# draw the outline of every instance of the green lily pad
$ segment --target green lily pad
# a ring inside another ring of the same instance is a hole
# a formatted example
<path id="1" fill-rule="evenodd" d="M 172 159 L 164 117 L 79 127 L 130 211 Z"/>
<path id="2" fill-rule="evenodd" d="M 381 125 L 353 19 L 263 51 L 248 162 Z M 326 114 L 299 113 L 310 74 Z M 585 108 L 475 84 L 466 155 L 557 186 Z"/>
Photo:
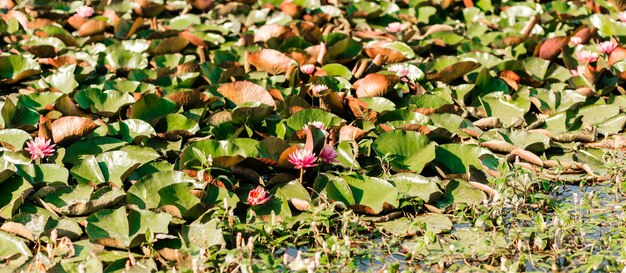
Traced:
<path id="1" fill-rule="evenodd" d="M 610 105 L 591 105 L 580 108 L 578 112 L 578 116 L 582 117 L 582 121 L 589 124 L 593 125 L 597 125 L 603 122 L 609 118 L 619 115 L 620 110 L 618 105 L 608 104 Z"/>
<path id="2" fill-rule="evenodd" d="M 339 63 L 344 63 L 351 60 L 357 56 L 361 52 L 362 44 L 349 37 L 343 39 L 331 44 L 330 41 L 327 53 L 324 57 L 326 63 L 338 62 Z"/>
<path id="3" fill-rule="evenodd" d="M 212 246 L 218 246 L 226 244 L 222 231 L 218 226 L 220 220 L 216 219 L 212 219 L 206 223 L 202 223 L 200 219 L 193 222 L 192 224 L 183 226 L 182 234 L 185 242 L 193 248 L 206 249 Z"/>
<path id="4" fill-rule="evenodd" d="M 167 200 L 172 201 L 173 197 L 167 196 L 167 190 L 162 192 L 162 189 L 175 184 L 182 183 L 186 190 L 189 188 L 189 184 L 192 184 L 196 181 L 182 172 L 178 171 L 162 171 L 147 175 L 139 179 L 127 192 L 127 202 L 138 206 L 143 209 L 159 208 L 163 204 L 167 204 Z M 173 187 L 170 191 L 176 191 Z"/>
<path id="5" fill-rule="evenodd" d="M 311 198 L 309 194 L 303 185 L 298 180 L 294 180 L 284 184 L 280 185 L 271 190 L 275 196 L 280 197 L 287 202 L 292 201 L 297 210 L 302 210 L 300 211 L 308 210 L 312 207 L 311 204 Z"/>
<path id="6" fill-rule="evenodd" d="M 31 108 L 37 111 L 43 110 L 46 106 L 50 105 L 54 105 L 55 103 L 63 94 L 58 92 L 39 92 L 26 95 L 22 95 L 18 97 L 18 104 L 22 105 L 27 108 Z"/>
<path id="7" fill-rule="evenodd" d="M 66 148 L 66 155 L 63 159 L 64 162 L 67 163 L 75 164 L 79 162 L 81 157 L 84 157 L 90 155 L 97 155 L 104 152 L 117 149 L 127 144 L 127 143 L 121 140 L 114 138 L 104 136 L 106 137 L 96 137 L 88 139 L 79 140 Z"/>
<path id="8" fill-rule="evenodd" d="M 112 117 L 116 115 L 121 107 L 134 103 L 133 97 L 127 93 L 114 90 L 108 90 L 104 91 L 96 88 L 89 88 L 77 92 L 74 97 L 80 107 L 86 109 L 90 109 L 92 113 L 95 113 L 107 117 Z"/>
<path id="9" fill-rule="evenodd" d="M 84 184 L 80 184 L 73 187 L 69 187 L 58 189 L 52 193 L 46 196 L 44 201 L 53 206 L 56 210 L 65 215 L 75 216 L 86 215 L 96 212 L 96 211 L 110 207 L 120 203 L 124 200 L 126 195 L 121 188 L 110 188 L 104 187 L 95 192 L 92 186 Z"/>
<path id="10" fill-rule="evenodd" d="M 192 166 L 201 162 L 197 154 L 193 149 L 200 151 L 206 159 L 210 154 L 216 167 L 229 167 L 235 165 L 245 159 L 246 155 L 245 150 L 232 142 L 224 140 L 220 141 L 209 139 L 205 140 L 192 142 L 182 151 L 180 162 L 185 166 Z"/>
<path id="11" fill-rule="evenodd" d="M 352 78 L 352 74 L 350 70 L 348 70 L 344 65 L 332 63 L 330 64 L 325 65 L 320 69 L 326 71 L 327 75 L 332 77 L 337 76 L 342 77 L 346 79 L 350 79 Z"/>
<path id="12" fill-rule="evenodd" d="M 33 129 L 36 124 L 38 123 L 40 114 L 37 111 L 22 104 L 16 104 L 10 100 L 6 100 L 2 106 L 1 114 L 5 127 L 12 128 L 18 128 Z"/>
<path id="13" fill-rule="evenodd" d="M 23 147 L 24 147 L 27 141 L 32 139 L 30 135 L 26 132 L 22 130 L 16 129 L 4 129 L 0 130 L 0 142 L 2 142 L 8 144 L 12 146 L 16 149 L 19 150 Z"/>
<path id="14" fill-rule="evenodd" d="M 44 184 L 57 183 L 67 184 L 69 176 L 69 171 L 65 167 L 55 164 L 41 164 L 37 165 L 16 165 L 17 170 L 17 174 L 25 179 L 33 185 L 40 184 Z"/>
<path id="15" fill-rule="evenodd" d="M 109 125 L 109 135 L 120 135 L 126 141 L 130 143 L 140 140 L 144 138 L 148 138 L 152 137 L 157 134 L 155 130 L 148 122 L 138 119 L 126 119 L 126 120 L 116 123 Z"/>
<path id="16" fill-rule="evenodd" d="M 159 120 L 155 126 L 155 131 L 162 133 L 172 133 L 183 136 L 191 136 L 195 134 L 200 128 L 197 122 L 184 116 L 180 114 L 171 114 L 165 116 Z"/>
<path id="17" fill-rule="evenodd" d="M 342 122 L 344 122 L 344 120 L 337 116 L 329 112 L 320 109 L 316 109 L 310 108 L 298 112 L 286 119 L 286 125 L 294 131 L 301 130 L 304 126 L 308 124 L 316 121 L 320 121 L 324 123 L 324 127 L 327 128 L 333 126 L 338 126 Z"/>
<path id="18" fill-rule="evenodd" d="M 509 141 L 519 148 L 538 154 L 540 154 L 550 147 L 551 141 L 549 137 L 543 134 L 531 133 L 521 130 L 515 130 L 517 131 L 512 131 L 506 135 Z"/>
<path id="19" fill-rule="evenodd" d="M 330 180 L 326 186 L 325 191 L 329 199 L 343 202 L 354 210 L 371 214 L 377 214 L 387 208 L 396 207 L 399 205 L 398 196 L 398 191 L 392 184 L 385 180 L 379 178 L 359 175 L 350 175 L 338 176 L 328 175 Z"/>
<path id="20" fill-rule="evenodd" d="M 480 204 L 485 200 L 487 196 L 484 192 L 473 187 L 466 181 L 458 180 L 455 179 L 448 182 L 445 188 L 445 196 L 436 204 L 440 207 L 444 207 L 451 204 L 458 204 L 460 203 L 470 205 L 476 205 Z"/>
<path id="21" fill-rule="evenodd" d="M 104 163 L 101 167 L 104 175 L 108 182 L 111 182 L 119 186 L 122 186 L 127 177 L 135 170 L 142 165 L 159 157 L 159 154 L 150 148 L 133 146 L 129 145 L 118 151 L 108 151 L 101 154 L 96 157 L 100 166 L 100 162 Z"/>
<path id="22" fill-rule="evenodd" d="M 29 58 L 18 55 L 12 55 L 8 56 L 4 56 L 0 57 L 0 82 L 8 84 L 12 84 L 20 81 L 31 76 L 37 75 L 41 73 L 41 68 L 37 62 Z"/>
<path id="23" fill-rule="evenodd" d="M 436 178 L 429 178 L 413 173 L 399 173 L 389 177 L 389 181 L 395 185 L 400 195 L 405 198 L 418 197 L 427 203 L 431 203 L 439 199 L 444 195 L 440 187 L 440 181 Z"/>
<path id="24" fill-rule="evenodd" d="M 390 164 L 392 168 L 402 170 L 408 169 L 420 173 L 426 164 L 435 159 L 435 143 L 431 143 L 426 136 L 416 132 L 408 131 L 391 131 L 382 134 L 374 140 L 372 147 L 379 158 L 388 158 Z"/>
<path id="25" fill-rule="evenodd" d="M 117 70 L 122 69 L 122 70 L 139 69 L 143 69 L 147 67 L 148 61 L 146 57 L 140 53 L 135 52 L 124 49 L 120 47 L 115 47 L 108 49 L 105 58 L 105 65 L 107 65 L 113 69 Z"/>
<path id="26" fill-rule="evenodd" d="M 138 100 L 135 103 L 132 108 L 130 118 L 139 119 L 150 122 L 160 117 L 173 113 L 177 112 L 179 107 L 176 103 L 166 98 L 162 98 L 156 94 L 148 94 L 143 96 Z"/>
<path id="27" fill-rule="evenodd" d="M 470 166 L 482 171 L 482 165 L 488 165 L 487 162 L 483 163 L 485 161 L 494 160 L 495 156 L 486 149 L 476 145 L 471 145 L 451 143 L 452 144 L 442 144 L 436 148 L 436 157 L 435 161 L 438 166 L 441 166 L 446 173 L 457 174 L 467 174 L 470 170 Z"/>
<path id="28" fill-rule="evenodd" d="M 75 63 L 71 65 L 66 65 L 58 68 L 56 72 L 46 78 L 46 82 L 52 87 L 59 90 L 64 93 L 68 94 L 74 91 L 74 89 L 78 87 L 78 83 L 75 78 L 74 74 L 76 67 Z"/>
<path id="29" fill-rule="evenodd" d="M 94 183 L 99 184 L 107 182 L 107 180 L 102 170 L 98 161 L 94 155 L 86 155 L 79 161 L 77 161 L 70 171 L 73 178 L 77 180 L 78 183 Z"/>
<path id="30" fill-rule="evenodd" d="M 6 219 L 10 219 L 13 215 L 20 207 L 25 199 L 30 193 L 34 189 L 29 182 L 19 176 L 15 175 L 10 178 L 0 183 L 0 188 L 4 194 L 0 196 L 0 218 Z"/>
<path id="31" fill-rule="evenodd" d="M 87 225 L 85 229 L 91 242 L 105 246 L 123 249 L 140 245 L 145 239 L 145 233 L 149 230 L 153 234 L 163 233 L 168 234 L 168 226 L 172 218 L 169 214 L 163 213 L 157 213 L 145 210 L 136 210 L 132 209 L 127 213 L 125 206 L 114 210 L 107 209 L 98 211 L 87 218 Z"/>
<path id="32" fill-rule="evenodd" d="M 20 238 L 0 230 L 0 242 L 3 246 L 0 250 L 0 257 L 4 257 L 6 259 L 10 260 L 14 260 L 20 256 L 31 257 L 32 255 L 28 247 L 24 241 Z"/>

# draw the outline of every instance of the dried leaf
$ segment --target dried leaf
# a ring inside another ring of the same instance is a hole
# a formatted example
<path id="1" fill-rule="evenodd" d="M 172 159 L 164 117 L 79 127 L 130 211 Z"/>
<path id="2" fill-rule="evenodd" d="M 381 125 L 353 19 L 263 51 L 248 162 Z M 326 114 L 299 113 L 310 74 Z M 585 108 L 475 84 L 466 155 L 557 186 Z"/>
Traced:
<path id="1" fill-rule="evenodd" d="M 51 126 L 53 139 L 54 143 L 61 145 L 69 143 L 77 140 L 93 132 L 99 125 L 93 121 L 89 119 L 83 117 L 69 116 L 65 116 L 67 117 L 62 117 L 52 122 Z"/>
<path id="2" fill-rule="evenodd" d="M 368 75 L 354 83 L 353 86 L 356 90 L 356 97 L 360 98 L 363 97 L 368 97 L 383 96 L 401 79 L 397 76 L 393 75 L 369 74 Z"/>
<path id="3" fill-rule="evenodd" d="M 597 32 L 597 29 L 593 27 L 584 27 L 577 31 L 572 37 L 573 38 L 581 39 L 580 40 L 579 44 L 587 44 L 593 37 Z"/>
<path id="4" fill-rule="evenodd" d="M 294 35 L 290 27 L 277 24 L 270 24 L 268 25 L 264 25 L 259 28 L 255 30 L 254 38 L 254 42 L 265 42 L 272 38 L 285 39 Z"/>
<path id="5" fill-rule="evenodd" d="M 519 158 L 524 160 L 535 165 L 543 167 L 543 160 L 533 153 L 529 151 L 517 148 L 518 149 L 511 150 L 510 155 L 514 156 L 518 156 Z"/>
<path id="6" fill-rule="evenodd" d="M 74 14 L 74 15 L 69 18 L 68 17 L 67 23 L 75 29 L 77 30 L 81 28 L 89 19 L 84 17 L 81 17 L 76 14 Z"/>
<path id="7" fill-rule="evenodd" d="M 255 66 L 258 71 L 264 71 L 273 74 L 282 74 L 287 72 L 292 67 L 298 65 L 295 61 L 279 51 L 271 49 L 263 49 L 253 53 L 249 53 L 247 57 L 247 61 L 254 66 Z"/>
<path id="8" fill-rule="evenodd" d="M 280 154 L 279 160 L 277 164 L 277 167 L 288 168 L 292 168 L 293 166 L 288 160 L 290 154 L 300 149 L 301 149 L 299 145 L 296 144 L 288 148 Z"/>
<path id="9" fill-rule="evenodd" d="M 246 81 L 238 81 L 236 82 L 223 84 L 218 88 L 218 92 L 233 102 L 234 104 L 239 105 L 249 102 L 259 102 L 275 107 L 276 104 L 269 92 L 262 87 L 252 82 Z"/>
<path id="10" fill-rule="evenodd" d="M 490 140 L 492 141 L 488 141 L 482 142 L 479 144 L 484 147 L 485 147 L 494 152 L 503 153 L 509 153 L 513 150 L 516 149 L 516 146 L 508 142 L 504 141 L 494 140 Z"/>
<path id="11" fill-rule="evenodd" d="M 171 37 L 164 39 L 158 44 L 153 53 L 156 55 L 169 54 L 180 52 L 182 50 L 189 44 L 188 40 L 182 37 L 174 36 L 176 37 Z"/>
<path id="12" fill-rule="evenodd" d="M 299 211 L 307 211 L 311 209 L 312 208 L 311 204 L 308 201 L 297 198 L 293 198 L 289 200 L 289 204 Z"/>
<path id="13" fill-rule="evenodd" d="M 383 47 L 391 42 L 387 41 L 382 41 L 378 41 L 370 45 L 364 49 L 365 53 L 371 58 L 377 57 L 375 56 L 380 55 L 384 56 L 385 63 L 396 63 L 404 61 L 408 58 L 399 51 L 389 48 Z"/>
<path id="14" fill-rule="evenodd" d="M 608 61 L 608 65 L 611 66 L 615 63 L 622 60 L 626 59 L 626 49 L 621 47 L 617 47 L 614 51 L 612 51 L 609 57 Z"/>
<path id="15" fill-rule="evenodd" d="M 474 125 L 483 129 L 490 128 L 496 128 L 502 126 L 498 117 L 485 117 L 487 118 L 482 118 L 473 122 Z"/>
<path id="16" fill-rule="evenodd" d="M 208 43 L 204 40 L 188 31 L 184 31 L 180 33 L 179 36 L 187 40 L 194 45 L 198 46 L 199 47 L 203 47 L 207 46 Z"/>
<path id="17" fill-rule="evenodd" d="M 433 75 L 428 75 L 428 80 L 439 81 L 446 83 L 449 83 L 481 66 L 480 63 L 475 62 L 471 61 L 462 61 L 464 62 L 459 62 L 449 66 L 445 68 Z"/>
<path id="18" fill-rule="evenodd" d="M 68 116 L 86 116 L 86 115 L 76 104 L 68 95 L 64 95 L 57 99 L 54 106 L 54 107 L 57 111 L 61 112 L 63 115 Z"/>
<path id="19" fill-rule="evenodd" d="M 204 11 L 209 9 L 214 4 L 214 0 L 191 0 L 189 1 L 194 8 Z"/>
<path id="20" fill-rule="evenodd" d="M 20 223 L 14 222 L 5 222 L 0 228 L 0 230 L 13 234 L 20 236 L 29 240 L 33 242 L 34 238 L 30 230 L 24 225 Z"/>
<path id="21" fill-rule="evenodd" d="M 339 141 L 357 141 L 364 137 L 365 137 L 367 132 L 357 127 L 350 125 L 345 125 L 340 128 L 339 133 Z"/>
<path id="22" fill-rule="evenodd" d="M 183 107 L 186 109 L 200 108 L 210 104 L 217 101 L 218 97 L 210 97 L 203 93 L 198 91 L 193 90 L 191 91 L 177 92 L 166 97 L 173 101 L 178 105 Z"/>
<path id="23" fill-rule="evenodd" d="M 320 101 L 320 107 L 330 112 L 342 117 L 345 117 L 347 114 L 344 103 L 345 94 L 333 91 L 329 92 L 319 95 Z"/>
<path id="24" fill-rule="evenodd" d="M 78 36 L 81 37 L 91 36 L 104 33 L 105 30 L 107 25 L 106 22 L 98 20 L 92 19 L 85 23 L 79 28 L 78 32 Z"/>
<path id="25" fill-rule="evenodd" d="M 560 37 L 555 37 L 547 39 L 546 41 L 539 45 L 538 44 L 539 50 L 539 57 L 546 60 L 552 60 L 558 57 L 558 56 L 562 51 L 563 47 L 569 42 L 569 37 L 565 36 L 558 36 Z"/>

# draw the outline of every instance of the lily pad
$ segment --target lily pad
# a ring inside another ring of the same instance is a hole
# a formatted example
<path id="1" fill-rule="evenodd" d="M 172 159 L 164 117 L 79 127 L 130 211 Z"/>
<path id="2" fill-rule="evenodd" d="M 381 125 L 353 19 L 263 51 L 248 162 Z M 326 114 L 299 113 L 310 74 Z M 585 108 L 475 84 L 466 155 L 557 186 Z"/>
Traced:
<path id="1" fill-rule="evenodd" d="M 12 55 L 8 56 L 4 56 L 0 57 L 0 81 L 7 84 L 11 84 L 15 83 L 32 76 L 37 75 L 41 73 L 41 68 L 37 62 L 29 58 L 17 55 Z"/>
<path id="2" fill-rule="evenodd" d="M 168 200 L 165 198 L 170 198 L 165 193 L 165 191 L 161 194 L 162 189 L 174 184 L 181 183 L 189 188 L 188 184 L 192 184 L 196 181 L 182 172 L 176 171 L 163 171 L 147 175 L 138 180 L 128 191 L 127 202 L 133 204 L 135 204 L 144 209 L 156 208 L 160 207 L 162 200 Z"/>
<path id="3" fill-rule="evenodd" d="M 166 98 L 161 97 L 156 94 L 148 94 L 143 96 L 138 100 L 135 103 L 132 108 L 130 118 L 134 118 L 143 120 L 147 122 L 150 122 L 160 117 L 164 116 L 168 114 L 174 113 L 179 109 L 178 105 L 174 102 Z"/>
<path id="4" fill-rule="evenodd" d="M 330 199 L 344 202 L 354 210 L 371 214 L 377 214 L 387 208 L 397 207 L 399 203 L 398 200 L 398 191 L 392 184 L 385 180 L 379 178 L 359 175 L 345 175 L 340 177 L 336 176 L 328 175 L 329 181 L 326 186 L 325 191 Z"/>
<path id="5" fill-rule="evenodd" d="M 135 102 L 132 96 L 127 93 L 114 90 L 108 90 L 104 91 L 96 88 L 89 88 L 77 92 L 74 97 L 79 106 L 84 109 L 90 109 L 92 113 L 94 113 L 108 117 L 112 117 L 116 115 L 121 107 L 131 104 Z"/>
<path id="6" fill-rule="evenodd" d="M 431 203 L 443 196 L 443 193 L 440 187 L 440 181 L 436 178 L 429 178 L 413 173 L 398 173 L 389 178 L 389 181 L 395 185 L 398 190 L 399 194 L 405 198 L 418 197 L 427 203 Z"/>
<path id="7" fill-rule="evenodd" d="M 435 143 L 431 143 L 426 136 L 416 132 L 407 131 L 392 131 L 381 134 L 374 142 L 372 146 L 378 157 L 383 158 L 387 158 L 392 168 L 401 170 L 407 169 L 420 173 L 427 163 L 435 159 Z"/>
<path id="8" fill-rule="evenodd" d="M 486 194 L 482 191 L 471 186 L 468 182 L 460 180 L 452 180 L 446 184 L 444 198 L 440 200 L 437 204 L 440 207 L 444 207 L 451 204 L 458 204 L 477 205 L 482 203 L 486 198 Z"/>
<path id="9" fill-rule="evenodd" d="M 87 222 L 86 231 L 90 240 L 94 243 L 110 247 L 125 249 L 125 248 L 137 246 L 145 241 L 145 234 L 148 230 L 153 234 L 164 233 L 168 233 L 168 225 L 172 218 L 171 216 L 165 213 L 157 213 L 145 210 L 137 210 L 131 209 L 127 212 L 126 207 L 121 207 L 115 210 L 107 209 L 98 211 L 87 218 Z"/>

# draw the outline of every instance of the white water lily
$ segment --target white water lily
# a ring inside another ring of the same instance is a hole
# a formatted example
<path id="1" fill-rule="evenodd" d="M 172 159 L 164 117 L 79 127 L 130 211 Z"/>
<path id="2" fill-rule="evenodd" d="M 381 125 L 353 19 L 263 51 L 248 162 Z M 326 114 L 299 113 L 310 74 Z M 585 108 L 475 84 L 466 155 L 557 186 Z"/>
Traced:
<path id="1" fill-rule="evenodd" d="M 409 81 L 414 82 L 418 80 L 420 80 L 424 78 L 424 74 L 417 66 L 409 64 L 393 64 L 388 67 L 387 70 L 391 71 L 396 73 L 397 76 L 401 77 L 402 80 L 406 82 Z"/>

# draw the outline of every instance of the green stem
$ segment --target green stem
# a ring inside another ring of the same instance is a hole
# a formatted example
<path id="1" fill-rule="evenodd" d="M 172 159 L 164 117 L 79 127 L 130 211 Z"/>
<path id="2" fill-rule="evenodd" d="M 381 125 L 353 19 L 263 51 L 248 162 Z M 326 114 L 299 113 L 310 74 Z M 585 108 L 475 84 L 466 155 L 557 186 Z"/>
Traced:
<path id="1" fill-rule="evenodd" d="M 301 168 L 300 171 L 300 183 L 303 184 L 303 178 L 304 168 Z"/>

